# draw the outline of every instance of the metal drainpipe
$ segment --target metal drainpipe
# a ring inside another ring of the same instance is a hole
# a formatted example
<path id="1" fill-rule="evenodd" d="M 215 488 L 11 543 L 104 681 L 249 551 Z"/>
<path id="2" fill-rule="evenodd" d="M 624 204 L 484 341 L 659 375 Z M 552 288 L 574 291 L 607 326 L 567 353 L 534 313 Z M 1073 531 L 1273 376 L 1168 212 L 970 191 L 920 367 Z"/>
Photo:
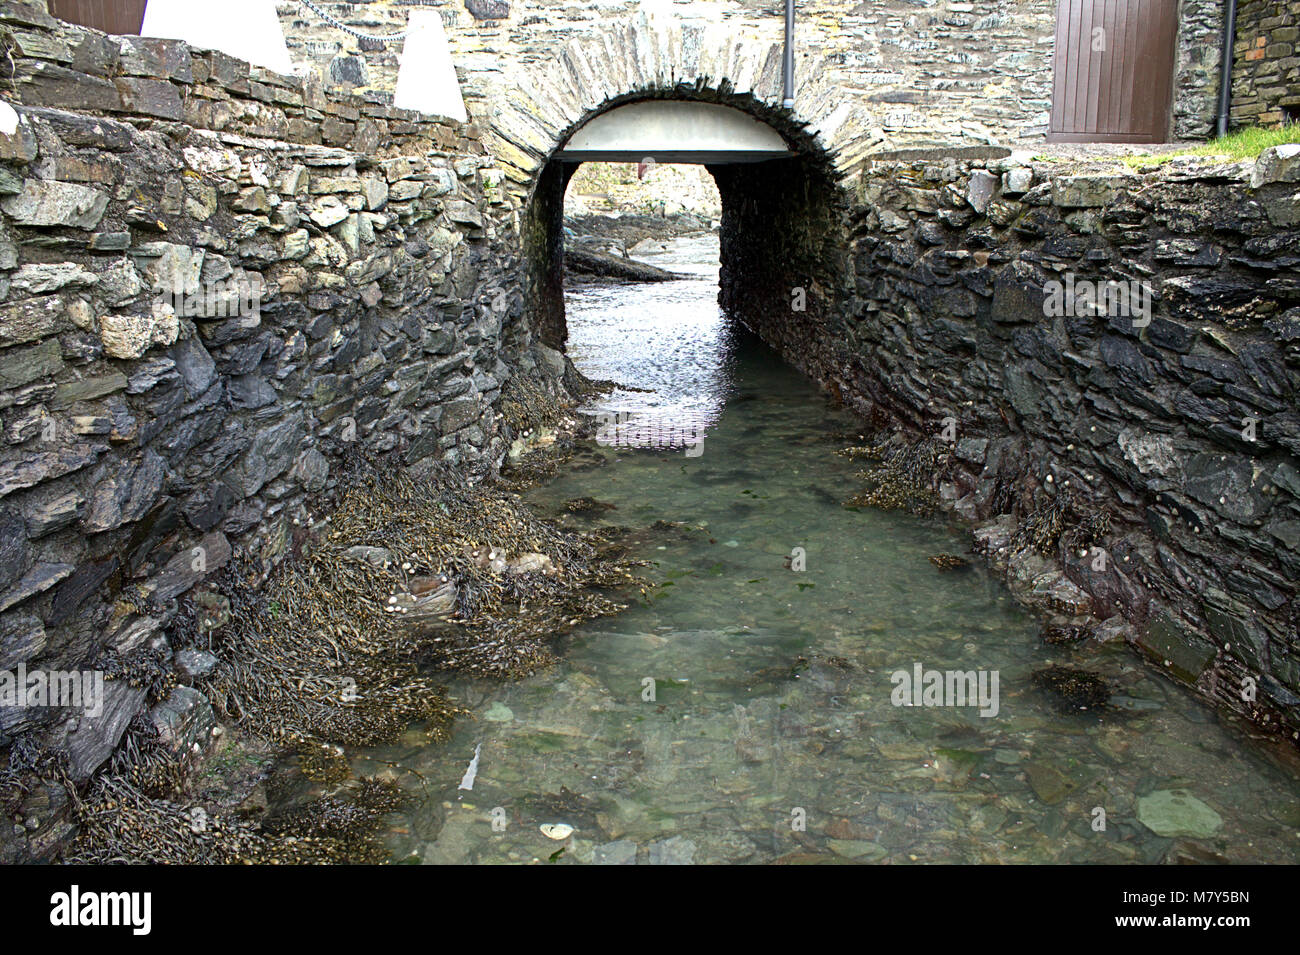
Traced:
<path id="1" fill-rule="evenodd" d="M 794 61 L 793 40 L 795 13 L 795 7 L 794 0 L 785 0 L 785 22 L 783 72 L 783 108 L 792 109 L 794 105 Z"/>
<path id="2" fill-rule="evenodd" d="M 1217 122 L 1217 135 L 1221 137 L 1227 134 L 1228 129 L 1231 93 L 1233 57 L 1233 48 L 1235 43 L 1237 0 L 1228 0 L 1225 18 L 1223 37 Z"/>

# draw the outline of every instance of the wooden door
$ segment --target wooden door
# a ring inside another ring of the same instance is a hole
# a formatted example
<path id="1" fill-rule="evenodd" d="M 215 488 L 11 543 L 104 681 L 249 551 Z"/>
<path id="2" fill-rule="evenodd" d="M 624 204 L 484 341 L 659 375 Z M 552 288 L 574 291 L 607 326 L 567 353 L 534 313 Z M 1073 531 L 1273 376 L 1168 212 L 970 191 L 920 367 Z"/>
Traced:
<path id="1" fill-rule="evenodd" d="M 142 26 L 147 0 L 50 0 L 49 7 L 51 14 L 68 22 L 97 29 L 110 34 L 121 35 L 139 35 Z M 195 2 L 209 2 L 209 0 L 195 0 Z"/>
<path id="2" fill-rule="evenodd" d="M 1054 84 L 1048 140 L 1063 142 L 1119 142 L 1156 143 L 1168 140 L 1177 34 L 1178 0 L 1058 0 L 1054 63 Z"/>

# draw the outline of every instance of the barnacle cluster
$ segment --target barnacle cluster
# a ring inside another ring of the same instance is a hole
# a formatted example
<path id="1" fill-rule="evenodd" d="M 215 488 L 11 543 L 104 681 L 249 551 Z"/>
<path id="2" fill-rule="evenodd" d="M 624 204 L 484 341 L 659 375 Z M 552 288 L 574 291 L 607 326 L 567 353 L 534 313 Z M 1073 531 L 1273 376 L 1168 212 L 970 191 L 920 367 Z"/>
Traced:
<path id="1" fill-rule="evenodd" d="M 936 510 L 938 500 L 933 488 L 947 461 L 948 445 L 934 437 L 909 442 L 893 435 L 871 444 L 846 448 L 838 453 L 851 459 L 865 459 L 877 461 L 876 465 L 860 473 L 859 478 L 870 483 L 871 487 L 846 502 L 847 507 L 873 507 L 889 510 L 901 510 L 919 516 L 927 516 Z"/>

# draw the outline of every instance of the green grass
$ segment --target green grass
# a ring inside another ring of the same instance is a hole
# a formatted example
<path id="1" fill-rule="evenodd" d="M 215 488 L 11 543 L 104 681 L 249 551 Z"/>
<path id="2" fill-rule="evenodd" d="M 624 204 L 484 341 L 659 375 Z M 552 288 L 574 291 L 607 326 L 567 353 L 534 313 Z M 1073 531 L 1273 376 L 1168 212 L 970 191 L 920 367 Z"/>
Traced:
<path id="1" fill-rule="evenodd" d="M 1290 143 L 1300 143 L 1300 123 L 1293 123 L 1277 128 L 1252 127 L 1240 130 L 1195 147 L 1157 155 L 1142 154 L 1125 157 L 1124 162 L 1134 168 L 1147 168 L 1157 166 L 1177 157 L 1203 157 L 1231 162 L 1254 159 L 1263 151 L 1272 146 Z"/>

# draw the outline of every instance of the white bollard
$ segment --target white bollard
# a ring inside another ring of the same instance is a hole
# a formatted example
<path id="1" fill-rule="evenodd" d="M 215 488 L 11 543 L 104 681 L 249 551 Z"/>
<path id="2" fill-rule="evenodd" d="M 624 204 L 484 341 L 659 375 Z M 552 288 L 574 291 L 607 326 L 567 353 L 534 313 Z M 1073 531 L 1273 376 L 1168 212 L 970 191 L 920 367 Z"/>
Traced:
<path id="1" fill-rule="evenodd" d="M 193 47 L 219 51 L 261 67 L 287 74 L 292 72 L 292 64 L 274 0 L 148 0 L 141 30 L 141 36 L 183 40 Z"/>
<path id="2" fill-rule="evenodd" d="M 417 111 L 462 122 L 469 120 L 452 60 L 441 16 L 436 10 L 413 10 L 410 14 L 405 41 L 401 54 L 394 101 L 396 107 Z"/>

